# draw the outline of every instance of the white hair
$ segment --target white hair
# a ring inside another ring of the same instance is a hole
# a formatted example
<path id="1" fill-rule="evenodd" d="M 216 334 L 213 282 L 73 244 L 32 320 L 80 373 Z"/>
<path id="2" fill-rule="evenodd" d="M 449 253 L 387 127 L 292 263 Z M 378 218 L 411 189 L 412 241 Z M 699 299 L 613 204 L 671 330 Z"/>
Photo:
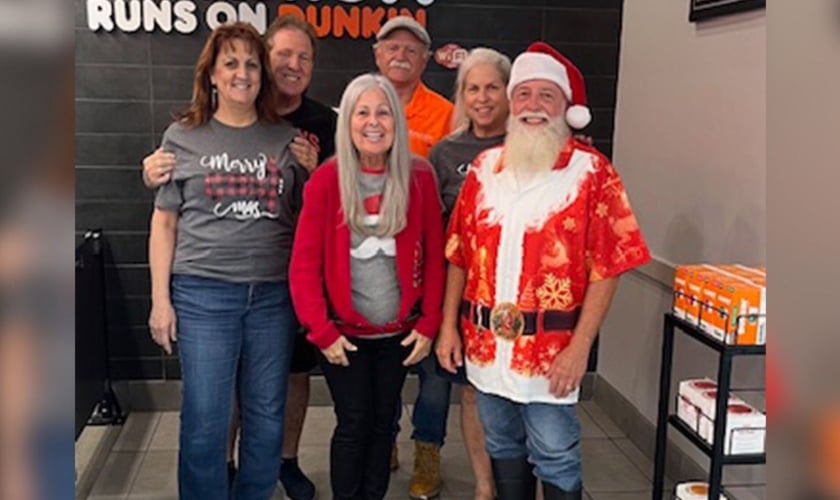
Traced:
<path id="1" fill-rule="evenodd" d="M 409 197 L 409 184 L 412 161 L 408 146 L 408 134 L 406 120 L 397 94 L 392 84 L 383 76 L 371 73 L 358 76 L 348 84 L 340 101 L 335 141 L 340 193 L 345 222 L 353 232 L 371 236 L 394 236 L 406 226 Z M 384 93 L 394 119 L 394 139 L 388 154 L 386 164 L 386 178 L 378 222 L 375 226 L 369 226 L 363 221 L 366 214 L 359 186 L 359 173 L 362 167 L 358 150 L 352 141 L 351 132 L 351 122 L 354 109 L 361 95 L 374 88 L 378 88 Z"/>

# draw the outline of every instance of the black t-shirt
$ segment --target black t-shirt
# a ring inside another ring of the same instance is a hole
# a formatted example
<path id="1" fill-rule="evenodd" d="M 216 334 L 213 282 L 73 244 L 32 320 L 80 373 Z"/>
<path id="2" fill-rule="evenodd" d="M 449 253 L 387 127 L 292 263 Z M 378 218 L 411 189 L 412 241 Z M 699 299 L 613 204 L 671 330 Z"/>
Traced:
<path id="1" fill-rule="evenodd" d="M 332 109 L 303 95 L 303 101 L 297 109 L 284 117 L 295 127 L 301 130 L 318 151 L 318 161 L 319 165 L 335 154 L 335 135 L 337 124 L 337 115 Z"/>

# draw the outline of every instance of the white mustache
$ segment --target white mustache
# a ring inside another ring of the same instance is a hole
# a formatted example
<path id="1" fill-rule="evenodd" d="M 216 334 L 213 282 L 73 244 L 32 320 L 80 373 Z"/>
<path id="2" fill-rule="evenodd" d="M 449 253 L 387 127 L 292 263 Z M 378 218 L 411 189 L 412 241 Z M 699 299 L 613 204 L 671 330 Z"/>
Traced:
<path id="1" fill-rule="evenodd" d="M 513 117 L 518 120 L 522 119 L 537 118 L 541 118 L 546 120 L 550 122 L 552 120 L 550 116 L 546 113 L 541 111 L 537 112 L 532 112 L 524 111 Z"/>
<path id="2" fill-rule="evenodd" d="M 393 68 L 397 68 L 409 70 L 411 69 L 411 67 L 410 63 L 395 60 L 389 63 L 389 67 Z"/>
<path id="3" fill-rule="evenodd" d="M 367 260 L 376 256 L 380 250 L 384 255 L 392 257 L 396 255 L 396 250 L 395 239 L 392 237 L 382 238 L 373 236 L 369 236 L 357 247 L 349 251 L 353 258 L 361 260 Z"/>

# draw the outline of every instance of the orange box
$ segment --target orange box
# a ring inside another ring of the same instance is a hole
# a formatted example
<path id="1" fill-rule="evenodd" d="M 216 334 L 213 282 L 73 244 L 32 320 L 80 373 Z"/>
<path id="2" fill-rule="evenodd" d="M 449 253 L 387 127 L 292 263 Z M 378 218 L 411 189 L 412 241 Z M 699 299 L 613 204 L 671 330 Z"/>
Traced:
<path id="1" fill-rule="evenodd" d="M 716 265 L 717 268 L 729 274 L 739 276 L 748 279 L 752 279 L 758 277 L 764 277 L 765 274 L 757 270 L 757 269 L 738 264 L 733 265 Z"/>
<path id="2" fill-rule="evenodd" d="M 711 281 L 709 288 L 714 289 L 714 298 L 713 309 L 718 314 L 712 314 L 708 319 L 713 336 L 729 344 L 749 345 L 764 344 L 766 340 L 764 328 L 759 328 L 759 316 L 766 313 L 766 288 L 752 280 L 733 275 L 723 274 Z"/>
<path id="3" fill-rule="evenodd" d="M 686 321 L 696 325 L 700 325 L 700 321 L 704 307 L 708 307 L 705 302 L 713 299 L 704 293 L 708 284 L 711 279 L 720 274 L 720 272 L 716 267 L 709 265 L 702 265 L 697 268 L 689 271 L 687 277 L 687 290 Z"/>
<path id="4" fill-rule="evenodd" d="M 762 294 L 762 300 L 758 318 L 758 338 L 761 344 L 766 344 L 766 290 L 767 286 L 766 281 L 766 275 L 762 276 L 764 277 L 752 279 L 753 282 L 760 287 Z"/>
<path id="5" fill-rule="evenodd" d="M 674 294 L 673 306 L 672 310 L 677 317 L 684 320 L 689 320 L 688 313 L 691 306 L 691 301 L 688 288 L 689 276 L 698 270 L 704 269 L 705 265 L 679 265 L 676 270 L 674 280 L 674 284 L 673 288 Z"/>

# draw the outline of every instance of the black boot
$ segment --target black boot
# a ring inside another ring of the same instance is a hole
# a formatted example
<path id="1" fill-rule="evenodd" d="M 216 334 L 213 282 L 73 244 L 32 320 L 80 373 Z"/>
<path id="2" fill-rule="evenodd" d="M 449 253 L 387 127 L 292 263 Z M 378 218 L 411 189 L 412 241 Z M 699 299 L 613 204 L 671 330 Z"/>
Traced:
<path id="1" fill-rule="evenodd" d="M 568 492 L 544 481 L 542 481 L 544 500 L 582 500 L 582 490 L 580 489 L 572 492 Z"/>
<path id="2" fill-rule="evenodd" d="M 536 478 L 533 474 L 532 466 L 525 457 L 518 459 L 491 459 L 492 468 L 496 487 L 498 500 L 532 500 L 535 498 L 536 486 Z"/>

